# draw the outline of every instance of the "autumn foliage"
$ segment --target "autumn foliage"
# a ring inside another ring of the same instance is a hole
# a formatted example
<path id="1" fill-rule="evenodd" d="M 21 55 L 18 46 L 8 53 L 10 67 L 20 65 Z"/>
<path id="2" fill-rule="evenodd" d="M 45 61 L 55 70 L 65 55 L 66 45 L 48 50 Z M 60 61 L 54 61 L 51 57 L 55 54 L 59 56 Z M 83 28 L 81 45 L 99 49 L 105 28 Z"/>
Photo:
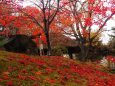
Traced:
<path id="1" fill-rule="evenodd" d="M 14 1 L 14 2 L 7 0 L 10 2 L 4 3 L 0 3 L 0 24 L 5 27 L 6 30 L 5 30 L 4 34 L 10 34 L 11 30 L 17 29 L 16 35 L 17 34 L 24 34 L 29 35 L 42 34 L 41 36 L 41 40 L 47 45 L 48 53 L 48 55 L 51 55 L 51 48 L 52 48 L 50 40 L 51 36 L 50 34 L 52 31 L 56 33 L 55 34 L 61 33 L 62 34 L 71 36 L 75 38 L 78 42 L 81 49 L 81 60 L 85 60 L 89 57 L 88 55 L 90 54 L 91 46 L 93 46 L 93 43 L 98 36 L 103 30 L 104 26 L 106 26 L 107 21 L 109 21 L 115 14 L 115 8 L 114 4 L 115 4 L 114 0 L 79 0 L 52 0 L 54 1 L 48 0 L 39 0 L 35 2 L 34 1 L 26 0 L 29 1 L 34 5 L 24 7 L 20 5 L 22 3 L 20 2 L 20 4 Z M 95 25 L 97 27 L 95 33 L 95 35 L 91 36 L 91 35 L 95 29 Z M 39 39 L 37 38 L 33 40 L 37 41 L 35 42 L 37 43 Z M 20 1 L 25 2 L 26 1 L 20 0 L 18 1 Z"/>
<path id="2" fill-rule="evenodd" d="M 25 84 L 29 86 L 29 85 L 31 86 L 36 85 L 34 86 L 45 85 L 49 85 L 49 86 L 53 85 L 64 86 L 62 85 L 70 86 L 74 86 L 78 85 L 83 86 L 113 86 L 115 85 L 114 80 L 115 82 L 115 76 L 114 74 L 110 74 L 103 71 L 103 67 L 94 63 L 93 64 L 89 63 L 82 63 L 77 61 L 77 62 L 63 57 L 51 56 L 53 57 L 44 56 L 39 58 L 37 57 L 29 56 L 22 54 L 8 53 L 3 51 L 1 52 L 0 50 L 1 56 L 5 56 L 0 58 L 0 63 L 1 67 L 0 72 L 0 85 L 6 86 L 5 85 L 11 86 L 20 85 L 25 85 Z"/>
<path id="3" fill-rule="evenodd" d="M 78 42 L 80 46 L 81 52 L 81 60 L 85 60 L 88 57 L 91 46 L 93 46 L 93 42 L 99 40 L 98 36 L 106 25 L 107 21 L 111 19 L 115 13 L 115 1 L 113 0 L 58 0 L 38 0 L 38 3 L 33 2 L 33 6 L 22 7 L 17 3 L 12 0 L 3 0 L 3 2 L 0 2 L 0 26 L 1 24 L 4 28 L 4 32 L 0 32 L 0 35 L 4 35 L 8 36 L 12 34 L 12 31 L 16 30 L 15 34 L 34 35 L 41 34 L 41 36 L 33 40 L 37 43 L 39 43 L 39 40 L 42 40 L 44 44 L 48 45 L 49 51 L 51 51 L 51 46 L 50 42 L 51 38 L 51 33 L 54 33 L 60 35 L 66 35 L 73 36 Z M 115 75 L 110 73 L 104 72 L 103 67 L 94 63 L 83 63 L 78 61 L 74 61 L 63 57 L 55 56 L 45 56 L 38 58 L 38 56 L 28 56 L 23 54 L 7 53 L 9 52 L 0 51 L 0 85 L 7 86 L 19 86 L 23 85 L 30 86 L 64 86 L 77 86 L 75 85 L 82 86 L 115 86 Z M 114 57 L 108 56 L 107 59 L 112 62 L 115 62 L 115 59 L 112 58 Z M 93 35 L 92 31 L 94 30 L 93 26 L 97 25 L 96 31 Z M 51 52 L 49 52 L 49 55 L 51 55 Z M 24 0 L 19 0 L 23 2 Z M 18 0 L 14 0 L 15 1 L 19 1 Z M 58 40 L 56 37 L 54 38 Z"/>

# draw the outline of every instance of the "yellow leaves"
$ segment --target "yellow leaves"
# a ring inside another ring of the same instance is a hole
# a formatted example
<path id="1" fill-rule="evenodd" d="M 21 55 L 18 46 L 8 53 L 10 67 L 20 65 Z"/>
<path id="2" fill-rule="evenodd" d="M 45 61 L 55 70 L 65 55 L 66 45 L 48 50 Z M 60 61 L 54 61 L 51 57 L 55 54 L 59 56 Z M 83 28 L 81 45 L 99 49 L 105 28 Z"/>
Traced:
<path id="1" fill-rule="evenodd" d="M 96 38 L 92 41 L 92 44 L 93 46 L 99 45 L 101 42 L 100 41 L 101 34 L 99 34 L 95 32 L 90 32 L 90 39 L 91 39 L 96 36 Z M 87 41 L 89 41 L 89 35 L 88 35 L 88 31 L 84 30 L 84 32 L 83 32 L 83 37 L 85 37 Z M 86 42 L 86 44 L 85 45 L 89 45 L 89 43 L 88 42 Z M 97 35 L 97 36 L 96 35 Z"/>
<path id="2" fill-rule="evenodd" d="M 96 39 L 99 39 L 101 36 L 102 35 L 96 32 L 91 32 L 90 35 L 91 38 L 97 35 Z"/>

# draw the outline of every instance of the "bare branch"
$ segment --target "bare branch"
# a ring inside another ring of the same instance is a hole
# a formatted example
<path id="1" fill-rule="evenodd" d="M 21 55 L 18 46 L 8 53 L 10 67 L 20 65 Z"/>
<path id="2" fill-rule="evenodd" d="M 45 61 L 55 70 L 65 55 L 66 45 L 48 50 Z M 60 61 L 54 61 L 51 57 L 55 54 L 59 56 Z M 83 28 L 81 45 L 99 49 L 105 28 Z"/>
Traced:
<path id="1" fill-rule="evenodd" d="M 42 10 L 42 9 L 39 5 L 32 1 L 29 1 L 32 3 L 36 6 Z"/>
<path id="2" fill-rule="evenodd" d="M 92 36 L 92 40 L 96 38 L 98 35 L 98 34 L 101 30 L 106 24 L 109 19 L 110 21 L 110 19 L 114 14 L 115 16 L 115 12 L 111 14 L 104 22 L 100 27 L 98 31 L 97 30 L 97 34 L 93 37 Z"/>

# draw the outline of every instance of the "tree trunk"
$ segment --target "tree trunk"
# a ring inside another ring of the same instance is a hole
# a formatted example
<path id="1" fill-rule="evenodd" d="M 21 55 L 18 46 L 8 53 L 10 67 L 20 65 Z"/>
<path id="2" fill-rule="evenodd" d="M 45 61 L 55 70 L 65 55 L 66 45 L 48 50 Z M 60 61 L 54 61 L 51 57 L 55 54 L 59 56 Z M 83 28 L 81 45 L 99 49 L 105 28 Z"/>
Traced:
<path id="1" fill-rule="evenodd" d="M 89 51 L 89 49 L 86 45 L 82 44 L 80 46 L 81 49 L 80 58 L 81 61 L 86 61 L 88 57 Z"/>
<path id="2" fill-rule="evenodd" d="M 80 59 L 81 61 L 85 61 L 86 57 L 85 56 L 85 48 L 82 44 L 81 49 L 81 53 L 80 57 L 81 55 Z"/>
<path id="3" fill-rule="evenodd" d="M 48 52 L 49 57 L 51 54 L 51 45 L 49 35 L 49 33 L 44 34 L 46 35 L 46 39 L 48 51 Z"/>

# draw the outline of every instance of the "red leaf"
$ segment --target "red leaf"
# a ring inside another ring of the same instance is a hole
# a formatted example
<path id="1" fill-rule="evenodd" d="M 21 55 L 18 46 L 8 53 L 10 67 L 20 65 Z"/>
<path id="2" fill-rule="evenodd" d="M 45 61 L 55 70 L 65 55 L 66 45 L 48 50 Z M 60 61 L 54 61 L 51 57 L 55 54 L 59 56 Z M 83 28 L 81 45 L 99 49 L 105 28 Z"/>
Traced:
<path id="1" fill-rule="evenodd" d="M 1 23 L 4 27 L 5 23 L 6 25 L 5 21 L 0 19 L 0 25 Z"/>
<path id="2" fill-rule="evenodd" d="M 11 81 L 10 81 L 6 83 L 8 86 L 13 86 L 13 82 Z"/>

